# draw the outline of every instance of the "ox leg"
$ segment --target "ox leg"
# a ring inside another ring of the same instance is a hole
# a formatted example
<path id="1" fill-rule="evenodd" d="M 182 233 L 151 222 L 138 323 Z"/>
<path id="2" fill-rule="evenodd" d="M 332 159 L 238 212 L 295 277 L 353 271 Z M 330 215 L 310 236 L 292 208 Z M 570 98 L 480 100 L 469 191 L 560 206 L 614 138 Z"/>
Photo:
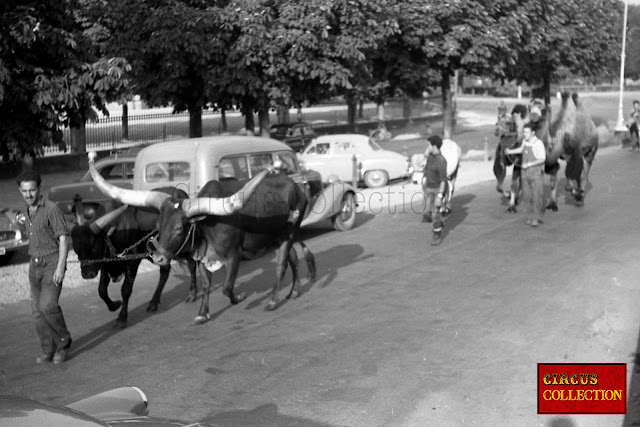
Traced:
<path id="1" fill-rule="evenodd" d="M 201 275 L 202 288 L 203 292 L 201 304 L 199 312 L 194 321 L 195 324 L 201 324 L 205 323 L 210 319 L 209 306 L 209 300 L 211 288 L 212 274 L 205 268 L 204 264 L 200 263 Z"/>
<path id="2" fill-rule="evenodd" d="M 140 260 L 136 260 L 128 263 L 127 264 L 125 276 L 121 289 L 121 293 L 123 300 L 122 308 L 121 309 L 116 322 L 115 328 L 122 329 L 127 326 L 128 314 L 128 305 L 136 275 Z"/>
<path id="3" fill-rule="evenodd" d="M 520 193 L 522 189 L 522 182 L 521 177 L 522 171 L 520 167 L 515 165 L 512 172 L 511 185 L 511 190 L 509 193 L 509 205 L 506 212 L 513 213 L 517 213 L 517 208 L 518 200 Z"/>
<path id="4" fill-rule="evenodd" d="M 451 214 L 452 210 L 451 205 L 451 201 L 454 194 L 457 170 L 453 175 L 448 181 L 447 186 L 445 193 L 445 199 L 443 203 L 443 207 L 441 212 L 443 216 L 447 216 L 447 215 Z"/>
<path id="5" fill-rule="evenodd" d="M 559 168 L 559 164 L 556 164 L 545 170 L 549 174 L 550 184 L 550 200 L 546 208 L 548 210 L 554 211 L 558 211 L 557 198 L 557 173 Z"/>
<path id="6" fill-rule="evenodd" d="M 103 267 L 100 272 L 100 277 L 98 291 L 100 298 L 104 301 L 108 308 L 112 312 L 118 310 L 122 305 L 122 301 L 112 301 L 108 294 L 108 288 L 110 281 L 109 275 Z"/>
<path id="7" fill-rule="evenodd" d="M 149 303 L 146 312 L 156 312 L 160 303 L 161 295 L 168 279 L 170 274 L 170 265 L 164 265 L 159 267 L 160 271 L 159 281 L 157 285 L 156 289 Z"/>
<path id="8" fill-rule="evenodd" d="M 280 246 L 278 252 L 276 272 L 276 282 L 272 290 L 271 297 L 267 304 L 266 309 L 269 310 L 274 310 L 277 306 L 279 300 L 278 295 L 280 285 L 284 278 L 286 271 L 287 264 L 292 244 L 291 239 L 286 239 Z"/>
<path id="9" fill-rule="evenodd" d="M 230 302 L 234 305 L 239 303 L 246 298 L 246 293 L 236 294 L 234 289 L 239 269 L 240 257 L 239 253 L 237 251 L 225 261 L 226 270 L 226 274 L 225 281 L 223 289 L 223 294 L 229 298 Z"/>
<path id="10" fill-rule="evenodd" d="M 197 262 L 189 257 L 187 260 L 188 267 L 190 275 L 190 284 L 189 293 L 184 302 L 195 302 L 197 299 L 197 280 L 196 282 L 197 274 Z"/>
<path id="11" fill-rule="evenodd" d="M 497 180 L 496 190 L 500 193 L 504 194 L 503 186 L 506 175 L 506 168 L 500 143 L 496 148 L 495 157 L 493 168 L 493 172 Z"/>
<path id="12" fill-rule="evenodd" d="M 314 282 L 316 278 L 317 271 L 316 267 L 315 258 L 313 254 L 306 246 L 303 242 L 299 241 L 297 243 L 301 248 L 307 265 L 308 273 L 308 279 L 310 283 Z"/>

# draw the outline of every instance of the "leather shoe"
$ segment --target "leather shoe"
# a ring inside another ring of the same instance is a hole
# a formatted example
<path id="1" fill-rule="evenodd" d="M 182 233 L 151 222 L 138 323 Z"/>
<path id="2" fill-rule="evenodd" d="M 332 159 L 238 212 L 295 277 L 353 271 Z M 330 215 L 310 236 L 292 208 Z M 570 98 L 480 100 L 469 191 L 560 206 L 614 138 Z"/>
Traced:
<path id="1" fill-rule="evenodd" d="M 69 343 L 64 348 L 57 350 L 53 356 L 53 363 L 55 364 L 59 364 L 64 362 L 67 358 L 71 345 L 71 340 L 69 340 Z"/>
<path id="2" fill-rule="evenodd" d="M 53 355 L 51 354 L 42 354 L 36 358 L 36 363 L 39 364 L 47 363 L 52 361 L 53 357 Z"/>

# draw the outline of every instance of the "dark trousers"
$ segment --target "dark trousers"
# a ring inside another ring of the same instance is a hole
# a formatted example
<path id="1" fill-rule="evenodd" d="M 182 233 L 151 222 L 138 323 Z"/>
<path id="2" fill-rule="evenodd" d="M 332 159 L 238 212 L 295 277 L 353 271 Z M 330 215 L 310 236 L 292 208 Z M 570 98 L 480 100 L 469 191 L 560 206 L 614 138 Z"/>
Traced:
<path id="1" fill-rule="evenodd" d="M 439 187 L 437 188 L 429 188 L 424 185 L 423 190 L 425 196 L 426 202 L 426 206 L 427 214 L 430 214 L 432 219 L 432 228 L 434 233 L 442 231 L 443 225 L 441 217 L 440 209 L 435 207 L 435 200 L 439 191 Z"/>
<path id="2" fill-rule="evenodd" d="M 58 252 L 41 257 L 32 257 L 29 266 L 29 276 L 31 299 L 32 314 L 43 352 L 49 355 L 67 346 L 70 340 L 70 335 L 67 329 L 61 308 L 58 303 L 62 287 L 53 283 L 53 277 L 58 261 Z"/>
<path id="3" fill-rule="evenodd" d="M 640 148 L 640 141 L 638 127 L 637 123 L 632 123 L 629 128 L 631 139 L 631 144 L 632 148 L 635 147 Z"/>

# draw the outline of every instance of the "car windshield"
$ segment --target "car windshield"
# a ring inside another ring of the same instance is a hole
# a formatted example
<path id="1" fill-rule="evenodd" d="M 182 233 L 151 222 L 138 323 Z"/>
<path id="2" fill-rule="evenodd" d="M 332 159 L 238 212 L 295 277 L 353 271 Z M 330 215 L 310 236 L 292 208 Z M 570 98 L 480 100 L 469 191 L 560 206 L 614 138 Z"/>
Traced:
<path id="1" fill-rule="evenodd" d="M 371 139 L 369 139 L 369 146 L 375 151 L 382 150 L 382 149 L 376 142 Z"/>

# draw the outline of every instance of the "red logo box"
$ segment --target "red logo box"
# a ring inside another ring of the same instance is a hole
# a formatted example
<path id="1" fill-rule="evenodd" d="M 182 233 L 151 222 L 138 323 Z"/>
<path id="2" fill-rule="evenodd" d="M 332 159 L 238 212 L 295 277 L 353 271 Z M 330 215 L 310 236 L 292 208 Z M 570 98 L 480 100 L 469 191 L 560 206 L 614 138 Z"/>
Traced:
<path id="1" fill-rule="evenodd" d="M 537 414 L 627 414 L 627 363 L 597 364 L 555 364 L 537 363 Z"/>

